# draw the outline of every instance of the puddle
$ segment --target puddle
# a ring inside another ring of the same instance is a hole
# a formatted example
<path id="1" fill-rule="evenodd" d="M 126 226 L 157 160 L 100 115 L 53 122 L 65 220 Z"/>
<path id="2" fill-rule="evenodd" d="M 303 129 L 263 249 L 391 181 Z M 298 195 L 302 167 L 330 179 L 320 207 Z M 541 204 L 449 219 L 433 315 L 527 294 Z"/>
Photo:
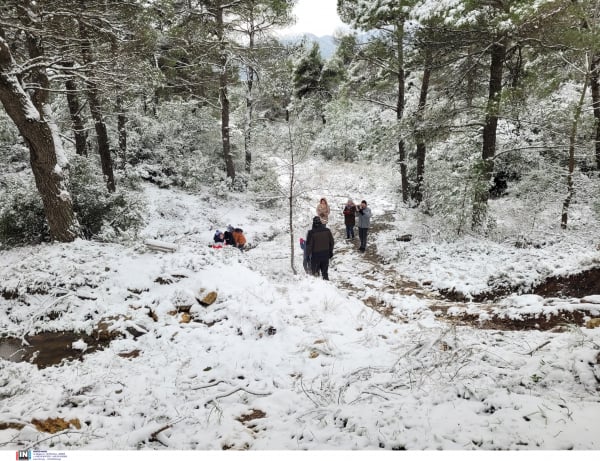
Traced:
<path id="1" fill-rule="evenodd" d="M 61 331 L 57 332 L 43 332 L 25 337 L 26 344 L 17 338 L 9 337 L 0 339 L 0 358 L 15 362 L 28 362 L 36 365 L 41 369 L 50 366 L 59 364 L 65 359 L 70 361 L 80 359 L 86 354 L 100 350 L 107 346 L 113 338 L 97 339 L 87 334 L 70 331 Z M 83 340 L 87 346 L 84 350 L 77 348 L 73 348 L 73 343 Z"/>

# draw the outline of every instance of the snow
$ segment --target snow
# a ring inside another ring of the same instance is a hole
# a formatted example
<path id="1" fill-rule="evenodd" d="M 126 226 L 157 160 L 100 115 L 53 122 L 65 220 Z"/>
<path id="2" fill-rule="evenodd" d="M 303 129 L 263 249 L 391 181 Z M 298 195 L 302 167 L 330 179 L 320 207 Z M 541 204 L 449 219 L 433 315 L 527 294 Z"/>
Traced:
<path id="1" fill-rule="evenodd" d="M 21 422 L 25 428 L 0 430 L 0 445 L 5 449 L 166 450 L 221 449 L 280 450 L 367 450 L 404 448 L 415 450 L 600 450 L 600 403 L 598 393 L 600 330 L 571 326 L 561 331 L 504 331 L 462 326 L 440 319 L 430 308 L 439 300 L 426 294 L 448 286 L 475 294 L 499 273 L 527 282 L 598 260 L 585 238 L 565 237 L 546 247 L 525 249 L 466 236 L 450 241 L 428 235 L 416 211 L 395 205 L 391 168 L 372 164 L 352 169 L 333 164 L 312 179 L 296 213 L 295 236 L 304 236 L 319 197 L 326 196 L 333 209 L 329 222 L 337 242 L 328 282 L 302 274 L 301 253 L 296 247 L 296 275 L 291 274 L 286 208 L 261 209 L 240 195 L 220 199 L 207 190 L 196 194 L 146 187 L 150 220 L 136 242 L 123 244 L 78 240 L 69 244 L 48 244 L 1 251 L 0 287 L 19 292 L 20 299 L 0 298 L 0 327 L 5 334 L 19 338 L 35 332 L 73 330 L 90 333 L 102 319 L 113 318 L 113 329 L 124 332 L 130 327 L 145 333 L 135 339 L 129 332 L 106 347 L 76 360 L 40 369 L 31 364 L 0 360 L 0 422 Z M 514 294 L 488 308 L 510 316 L 555 312 L 557 308 L 584 308 L 598 316 L 600 294 L 573 300 Z M 373 226 L 386 223 L 385 231 L 372 231 L 365 256 L 355 251 L 353 242 L 344 241 L 341 207 L 348 197 L 369 200 Z M 243 253 L 234 248 L 210 249 L 214 231 L 230 224 L 242 227 L 254 248 Z M 50 437 L 34 428 L 30 420 L 57 417 L 80 420 L 83 426 Z M 175 252 L 154 252 L 142 243 L 146 238 L 176 245 Z M 449 311 L 481 311 L 486 305 L 448 303 Z M 206 307 L 197 302 L 199 293 L 217 292 L 217 302 Z M 184 324 L 176 306 L 191 303 L 192 321 Z M 375 245 L 384 262 L 377 266 L 368 258 Z M 311 180 L 307 172 L 320 171 L 313 162 L 305 163 L 303 180 Z M 367 301 L 392 309 L 387 317 L 373 308 Z M 394 237 L 407 232 L 414 234 L 411 242 L 397 242 Z M 243 422 L 242 416 L 264 411 L 264 417 Z M 90 345 L 78 339 L 71 347 L 82 351 Z M 139 350 L 137 358 L 119 356 Z M 418 282 L 409 290 L 404 281 Z"/>

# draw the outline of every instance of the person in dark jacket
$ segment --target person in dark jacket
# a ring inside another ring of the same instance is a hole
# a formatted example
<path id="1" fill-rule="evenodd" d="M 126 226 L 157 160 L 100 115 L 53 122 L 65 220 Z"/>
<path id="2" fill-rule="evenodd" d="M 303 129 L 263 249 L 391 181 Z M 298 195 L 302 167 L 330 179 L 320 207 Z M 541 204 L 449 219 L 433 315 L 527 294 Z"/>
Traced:
<path id="1" fill-rule="evenodd" d="M 324 280 L 329 280 L 328 275 L 329 260 L 333 255 L 334 240 L 331 231 L 323 225 L 319 216 L 313 217 L 313 228 L 307 233 L 306 246 L 307 254 L 310 259 L 311 265 L 311 271 L 313 275 L 317 276 L 320 272 Z"/>
<path id="2" fill-rule="evenodd" d="M 216 231 L 213 238 L 215 244 L 221 244 L 225 243 L 225 239 L 223 231 L 217 230 Z"/>
<path id="3" fill-rule="evenodd" d="M 233 234 L 234 230 L 233 226 L 229 225 L 228 224 L 227 229 L 224 233 L 224 239 L 226 244 L 229 245 L 234 246 L 236 245 L 235 240 Z"/>
<path id="4" fill-rule="evenodd" d="M 344 220 L 346 228 L 346 239 L 350 239 L 350 238 L 354 239 L 355 235 L 354 234 L 354 227 L 356 223 L 355 216 L 357 212 L 356 210 L 356 206 L 352 200 L 348 198 L 348 201 L 343 210 Z"/>

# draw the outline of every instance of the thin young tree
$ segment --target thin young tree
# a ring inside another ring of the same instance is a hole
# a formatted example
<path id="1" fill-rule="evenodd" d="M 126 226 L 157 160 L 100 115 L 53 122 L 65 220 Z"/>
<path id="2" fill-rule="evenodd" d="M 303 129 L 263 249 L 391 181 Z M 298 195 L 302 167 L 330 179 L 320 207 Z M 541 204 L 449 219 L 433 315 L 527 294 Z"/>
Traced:
<path id="1" fill-rule="evenodd" d="M 253 154 L 252 150 L 255 101 L 255 85 L 258 80 L 261 65 L 260 58 L 263 52 L 274 45 L 272 41 L 265 40 L 265 36 L 275 28 L 291 23 L 291 10 L 296 0 L 248 0 L 240 6 L 239 12 L 240 18 L 239 25 L 234 28 L 244 35 L 247 42 L 242 50 L 241 58 L 245 64 L 246 92 L 245 91 L 246 108 L 244 126 L 245 171 L 250 173 Z"/>

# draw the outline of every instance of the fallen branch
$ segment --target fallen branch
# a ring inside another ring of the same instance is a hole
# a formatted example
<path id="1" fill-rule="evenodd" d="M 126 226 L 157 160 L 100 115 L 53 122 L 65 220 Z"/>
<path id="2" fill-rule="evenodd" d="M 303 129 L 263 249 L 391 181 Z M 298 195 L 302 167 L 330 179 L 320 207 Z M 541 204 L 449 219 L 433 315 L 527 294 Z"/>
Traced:
<path id="1" fill-rule="evenodd" d="M 216 386 L 219 384 L 223 383 L 227 383 L 226 382 L 222 380 L 221 380 L 216 381 L 216 382 L 201 386 L 197 387 L 190 388 L 190 390 L 199 390 L 208 388 Z"/>
<path id="2" fill-rule="evenodd" d="M 204 403 L 204 407 L 207 407 L 209 403 L 214 402 L 216 405 L 216 400 L 219 399 L 227 397 L 241 391 L 252 395 L 261 396 L 267 396 L 272 394 L 271 392 L 265 393 L 250 391 L 241 387 L 238 387 L 226 393 L 212 397 L 209 399 Z"/>
<path id="3" fill-rule="evenodd" d="M 150 435 L 149 442 L 157 442 L 164 446 L 168 448 L 168 444 L 165 443 L 160 440 L 157 436 L 162 432 L 165 430 L 172 428 L 174 426 L 171 424 L 165 426 L 154 432 Z"/>
<path id="4" fill-rule="evenodd" d="M 174 252 L 178 249 L 178 245 L 176 244 L 149 239 L 148 239 L 143 242 L 148 248 L 159 251 L 168 252 Z"/>

